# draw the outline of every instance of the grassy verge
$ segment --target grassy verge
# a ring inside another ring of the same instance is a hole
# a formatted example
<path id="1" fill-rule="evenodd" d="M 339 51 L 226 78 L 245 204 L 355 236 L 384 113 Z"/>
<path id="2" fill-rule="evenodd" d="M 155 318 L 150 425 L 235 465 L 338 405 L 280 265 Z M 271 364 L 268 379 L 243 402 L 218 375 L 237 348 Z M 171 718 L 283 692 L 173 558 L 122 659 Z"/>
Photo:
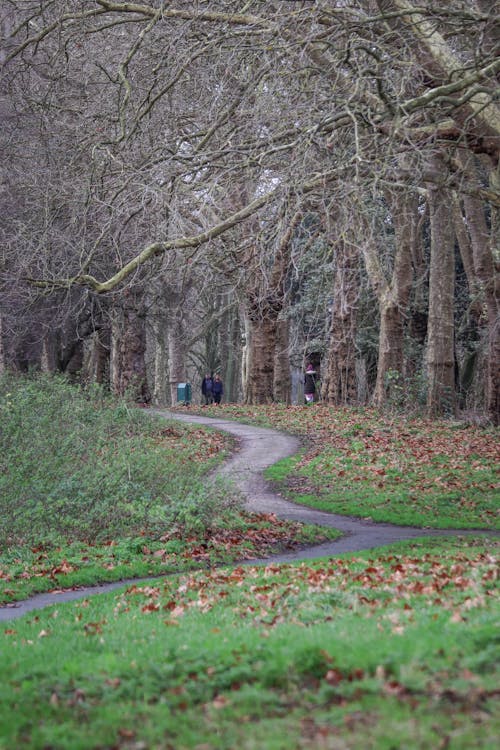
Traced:
<path id="1" fill-rule="evenodd" d="M 110 397 L 98 389 L 78 390 L 61 379 L 44 377 L 24 378 L 0 377 L 0 604 L 25 598 L 32 594 L 128 578 L 162 574 L 262 556 L 333 537 L 336 532 L 279 521 L 273 516 L 243 514 L 239 497 L 229 484 L 207 480 L 207 476 L 233 447 L 230 439 L 217 432 L 155 418 Z"/>
<path id="2" fill-rule="evenodd" d="M 467 750 L 494 747 L 499 732 L 497 562 L 494 556 L 499 543 L 465 540 L 414 542 L 372 552 L 289 566 L 253 566 L 188 574 L 45 610 L 0 629 L 2 661 L 0 747 L 5 748 L 195 748 L 199 750 L 336 748 L 388 750 L 394 748 Z"/>
<path id="3" fill-rule="evenodd" d="M 303 437 L 305 448 L 301 456 L 285 460 L 267 470 L 267 477 L 278 483 L 281 491 L 293 500 L 326 511 L 404 525 L 441 528 L 500 528 L 500 495 L 498 479 L 500 464 L 500 434 L 498 429 L 473 426 L 463 423 L 386 415 L 371 409 L 336 408 L 325 405 L 287 407 L 278 405 L 259 407 L 227 405 L 218 408 L 209 407 L 202 412 L 285 430 Z"/>
<path id="4" fill-rule="evenodd" d="M 21 598 L 30 592 L 175 571 L 185 572 L 127 587 L 109 594 L 44 609 L 0 626 L 0 748 L 102 749 L 231 750 L 371 749 L 376 750 L 448 748 L 463 750 L 493 748 L 500 730 L 498 703 L 498 539 L 431 540 L 298 565 L 214 567 L 217 563 L 294 545 L 316 531 L 279 523 L 273 516 L 245 517 L 231 488 L 202 481 L 229 447 L 221 435 L 150 419 L 123 404 L 105 403 L 101 395 L 65 393 L 63 383 L 52 399 L 52 385 L 26 382 L 13 399 L 13 384 L 3 382 L 0 401 L 1 481 L 10 494 L 2 507 L 0 581 L 6 598 Z M 290 490 L 313 486 L 315 498 L 344 475 L 386 459 L 385 473 L 400 451 L 403 462 L 408 442 L 422 450 L 421 481 L 434 477 L 427 454 L 446 458 L 462 491 L 476 461 L 493 468 L 492 433 L 459 432 L 470 464 L 462 465 L 450 424 L 438 437 L 431 424 L 385 423 L 372 411 L 349 415 L 337 410 L 281 410 L 260 409 L 256 419 L 306 436 L 310 448 L 301 458 L 277 468 Z M 358 480 L 370 487 L 384 475 L 373 472 Z M 489 479 L 481 475 L 474 489 L 487 492 Z M 360 453 L 359 466 L 337 465 Z M 433 490 L 416 485 L 428 503 Z"/>
<path id="5" fill-rule="evenodd" d="M 202 568 L 209 568 L 233 562 L 263 558 L 283 551 L 298 550 L 303 547 L 339 537 L 339 533 L 334 529 L 322 528 L 280 520 L 272 514 L 247 514 L 238 510 L 226 521 L 221 520 L 217 525 L 187 535 L 185 529 L 177 528 L 156 538 L 149 536 L 125 537 L 103 543 L 68 542 L 57 545 L 41 545 L 33 547 L 11 547 L 0 554 L 0 605 L 29 598 L 34 594 L 81 587 L 133 578 L 168 575 L 176 572 Z"/>

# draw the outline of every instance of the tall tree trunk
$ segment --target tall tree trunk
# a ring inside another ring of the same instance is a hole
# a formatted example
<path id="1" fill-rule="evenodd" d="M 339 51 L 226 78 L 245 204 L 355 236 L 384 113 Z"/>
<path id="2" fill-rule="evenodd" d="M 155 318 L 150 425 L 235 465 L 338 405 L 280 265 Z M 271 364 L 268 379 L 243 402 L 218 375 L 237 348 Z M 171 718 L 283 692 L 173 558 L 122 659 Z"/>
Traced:
<path id="1" fill-rule="evenodd" d="M 423 228 L 428 219 L 428 206 L 426 202 L 424 209 L 420 214 L 417 223 L 415 241 L 412 249 L 413 285 L 411 300 L 408 311 L 408 325 L 409 345 L 405 362 L 405 376 L 410 380 L 420 376 L 423 364 L 423 355 L 427 338 L 428 306 L 428 288 L 429 266 L 425 254 L 423 238 Z"/>
<path id="2" fill-rule="evenodd" d="M 165 333 L 167 325 L 166 317 L 159 301 L 156 298 L 150 302 L 150 310 L 152 314 L 149 316 L 150 322 L 148 329 L 150 335 L 150 346 L 153 350 L 153 371 L 152 400 L 153 404 L 162 406 L 167 404 L 170 394 L 167 384 L 168 358 L 167 355 L 167 339 Z"/>
<path id="3" fill-rule="evenodd" d="M 85 368 L 86 377 L 87 381 L 102 384 L 109 384 L 111 334 L 109 326 L 104 326 L 96 331 L 90 338 L 90 344 L 88 356 Z"/>
<path id="4" fill-rule="evenodd" d="M 3 322 L 3 316 L 0 311 L 0 375 L 6 372 L 6 366 L 5 347 L 4 343 Z"/>
<path id="5" fill-rule="evenodd" d="M 431 238 L 431 250 L 429 294 L 428 348 L 427 353 L 428 388 L 427 407 L 430 416 L 439 416 L 455 412 L 454 341 L 454 288 L 455 284 L 454 233 L 450 208 L 452 200 L 448 190 L 441 188 L 429 188 L 428 195 L 430 210 Z"/>
<path id="6" fill-rule="evenodd" d="M 273 386 L 274 400 L 280 403 L 289 404 L 291 399 L 291 374 L 289 344 L 289 323 L 288 319 L 282 319 L 277 321 L 276 332 L 276 344 L 274 364 L 274 377 Z"/>
<path id="7" fill-rule="evenodd" d="M 391 373 L 397 374 L 394 386 L 401 386 L 400 380 L 404 375 L 404 320 L 406 315 L 413 278 L 412 258 L 417 238 L 418 216 L 418 200 L 412 193 L 388 193 L 387 198 L 390 205 L 395 236 L 395 256 L 392 277 L 389 287 L 379 296 L 380 312 L 379 352 L 376 384 L 374 397 L 375 403 L 381 404 L 392 395 L 392 380 L 387 376 Z"/>
<path id="8" fill-rule="evenodd" d="M 341 241 L 337 246 L 336 259 L 336 268 L 333 292 L 333 303 L 329 341 L 329 345 L 324 380 L 324 391 L 323 395 L 329 403 L 338 404 L 354 403 L 357 399 L 356 354 L 355 342 L 356 322 L 356 306 L 358 295 L 358 251 L 354 243 Z"/>
<path id="9" fill-rule="evenodd" d="M 183 306 L 180 303 L 182 296 L 179 291 L 169 288 L 168 293 L 168 310 L 167 339 L 170 393 L 170 399 L 172 404 L 177 404 L 177 384 L 188 382 L 187 363 L 187 353 L 186 348 L 187 338 L 186 323 Z"/>
<path id="10" fill-rule="evenodd" d="M 112 392 L 117 395 L 121 393 L 122 350 L 121 347 L 121 341 L 124 335 L 123 314 L 122 308 L 118 305 L 112 310 L 110 357 L 110 381 Z"/>
<path id="11" fill-rule="evenodd" d="M 248 318 L 250 323 L 249 360 L 248 381 L 246 403 L 257 404 L 264 404 L 272 402 L 274 398 L 273 388 L 274 380 L 274 361 L 276 345 L 277 325 L 276 319 L 261 314 L 259 309 L 256 314 L 249 311 Z"/>
<path id="12" fill-rule="evenodd" d="M 376 241 L 368 236 L 362 245 L 367 272 L 378 299 L 380 315 L 379 346 L 377 377 L 373 397 L 373 402 L 381 407 L 392 395 L 393 388 L 401 385 L 398 381 L 402 378 L 404 371 L 403 340 L 403 323 L 407 308 L 413 275 L 411 260 L 417 235 L 418 215 L 416 198 L 408 193 L 398 194 L 386 194 L 391 209 L 395 238 L 394 259 L 391 279 L 389 280 L 383 270 Z M 395 373 L 394 377 L 388 377 L 390 373 Z"/>
<path id="13" fill-rule="evenodd" d="M 467 337 L 464 347 L 465 351 L 459 363 L 459 374 L 457 398 L 460 408 L 465 408 L 467 404 L 467 395 L 473 383 L 478 382 L 483 385 L 487 383 L 481 383 L 481 376 L 485 364 L 489 361 L 488 357 L 480 356 L 481 347 L 477 345 L 477 341 L 487 341 L 487 321 L 483 313 L 484 303 L 484 296 L 481 289 L 481 284 L 477 278 L 474 266 L 474 253 L 470 233 L 463 212 L 459 195 L 455 193 L 453 197 L 452 211 L 454 230 L 467 280 L 469 300 L 466 319 Z M 482 388 L 485 393 L 487 388 Z"/>
<path id="14" fill-rule="evenodd" d="M 496 425 L 500 425 L 500 289 L 500 261 L 498 248 L 500 248 L 500 208 L 491 205 L 491 233 L 489 250 L 492 258 L 492 277 L 488 287 L 487 299 L 489 338 L 489 362 L 487 408 L 492 422 Z M 496 170 L 490 173 L 490 187 L 500 193 L 500 161 Z"/>
<path id="15" fill-rule="evenodd" d="M 241 351 L 242 343 L 241 339 L 240 322 L 237 305 L 229 305 L 229 298 L 223 298 L 222 303 L 227 308 L 221 319 L 218 332 L 218 350 L 220 354 L 221 370 L 222 378 L 224 385 L 224 400 L 227 402 L 237 401 L 239 391 Z"/>
<path id="16" fill-rule="evenodd" d="M 167 350 L 165 340 L 161 326 L 155 326 L 154 337 L 154 384 L 152 400 L 155 405 L 167 405 L 167 384 L 166 380 L 167 366 Z"/>
<path id="17" fill-rule="evenodd" d="M 274 370 L 278 356 L 288 357 L 288 344 L 281 354 L 279 348 L 279 337 L 284 331 L 279 329 L 279 321 L 286 303 L 286 279 L 290 264 L 292 239 L 294 232 L 302 218 L 302 211 L 296 211 L 289 221 L 277 247 L 269 274 L 252 278 L 246 291 L 246 317 L 250 327 L 250 334 L 247 338 L 247 347 L 249 345 L 246 399 L 246 403 L 265 404 L 277 399 L 288 402 L 290 398 L 291 385 L 289 364 L 287 376 L 284 372 L 286 365 L 283 360 L 279 363 L 283 371 L 280 375 L 280 393 L 275 395 L 274 388 L 276 380 Z"/>
<path id="18" fill-rule="evenodd" d="M 57 368 L 57 363 L 56 344 L 54 334 L 50 331 L 46 331 L 43 338 L 40 359 L 40 368 L 43 373 L 55 373 Z"/>
<path id="19" fill-rule="evenodd" d="M 455 192 L 452 196 L 452 212 L 455 235 L 457 240 L 458 245 L 467 280 L 470 300 L 469 308 L 469 312 L 478 323 L 481 316 L 483 304 L 480 286 L 476 274 L 474 264 L 474 255 L 471 238 L 468 229 L 466 221 L 464 219 L 459 197 Z"/>
<path id="20" fill-rule="evenodd" d="M 487 223 L 484 204 L 479 200 L 466 195 L 463 200 L 466 221 L 472 245 L 474 270 L 478 286 L 481 290 L 487 326 L 486 410 L 494 424 L 499 424 L 500 418 L 500 297 L 499 267 L 494 258 L 500 244 L 500 212 L 495 206 L 491 206 L 490 229 Z M 500 187 L 500 163 L 496 170 L 490 170 L 490 185 L 497 191 Z M 476 170 L 471 160 L 466 163 L 466 173 L 477 178 Z"/>
<path id="21" fill-rule="evenodd" d="M 182 331 L 170 325 L 167 333 L 168 341 L 169 377 L 170 393 L 170 400 L 171 404 L 176 404 L 177 400 L 177 385 L 183 382 L 187 382 L 185 342 L 185 336 L 182 335 Z"/>
<path id="22" fill-rule="evenodd" d="M 113 371 L 112 381 L 114 392 L 120 395 L 127 395 L 140 403 L 147 403 L 150 399 L 150 394 L 147 379 L 145 359 L 146 345 L 145 316 L 139 295 L 128 293 L 120 310 L 115 318 L 112 331 Z"/>
<path id="23" fill-rule="evenodd" d="M 403 318 L 401 308 L 389 289 L 387 294 L 383 294 L 379 299 L 380 317 L 377 377 L 373 398 L 375 404 L 380 406 L 393 397 L 395 392 L 399 394 L 402 384 L 404 359 L 403 354 Z"/>
<path id="24" fill-rule="evenodd" d="M 241 385 L 243 401 L 245 403 L 251 403 L 250 399 L 249 386 L 250 359 L 251 353 L 251 325 L 247 314 L 243 306 L 240 313 L 244 326 L 244 342 L 242 347 L 241 360 Z"/>

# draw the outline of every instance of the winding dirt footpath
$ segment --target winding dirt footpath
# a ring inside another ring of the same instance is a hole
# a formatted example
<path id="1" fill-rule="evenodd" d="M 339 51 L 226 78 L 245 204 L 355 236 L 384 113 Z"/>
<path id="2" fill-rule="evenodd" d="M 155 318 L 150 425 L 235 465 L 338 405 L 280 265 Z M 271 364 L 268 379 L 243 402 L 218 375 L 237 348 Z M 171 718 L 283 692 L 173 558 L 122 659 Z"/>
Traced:
<path id="1" fill-rule="evenodd" d="M 286 501 L 272 490 L 262 476 L 263 470 L 283 458 L 295 454 L 299 449 L 300 443 L 297 438 L 270 429 L 247 425 L 227 420 L 186 413 L 154 409 L 149 412 L 165 418 L 189 423 L 206 425 L 230 434 L 238 439 L 239 448 L 222 466 L 218 474 L 229 478 L 244 495 L 246 509 L 253 512 L 273 513 L 280 518 L 336 528 L 344 534 L 341 538 L 297 551 L 258 560 L 250 560 L 248 564 L 260 564 L 289 562 L 369 549 L 399 541 L 420 537 L 488 534 L 497 536 L 497 532 L 480 529 L 476 530 L 428 529 L 398 526 L 327 513 Z M 52 604 L 79 599 L 125 586 L 133 581 L 122 581 L 103 585 L 62 592 L 37 595 L 28 600 L 0 608 L 0 621 L 10 620 Z"/>

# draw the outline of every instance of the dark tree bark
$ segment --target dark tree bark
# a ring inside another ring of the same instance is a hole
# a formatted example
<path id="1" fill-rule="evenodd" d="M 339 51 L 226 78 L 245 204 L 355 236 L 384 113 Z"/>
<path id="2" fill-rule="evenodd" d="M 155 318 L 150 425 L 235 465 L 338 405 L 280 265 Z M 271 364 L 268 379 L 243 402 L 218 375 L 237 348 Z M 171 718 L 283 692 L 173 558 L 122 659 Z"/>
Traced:
<path id="1" fill-rule="evenodd" d="M 112 380 L 114 392 L 119 395 L 126 395 L 130 398 L 140 403 L 148 403 L 150 399 L 150 393 L 148 385 L 145 360 L 146 343 L 145 316 L 140 296 L 127 290 L 120 308 L 116 311 L 112 333 L 112 365 L 113 375 Z"/>

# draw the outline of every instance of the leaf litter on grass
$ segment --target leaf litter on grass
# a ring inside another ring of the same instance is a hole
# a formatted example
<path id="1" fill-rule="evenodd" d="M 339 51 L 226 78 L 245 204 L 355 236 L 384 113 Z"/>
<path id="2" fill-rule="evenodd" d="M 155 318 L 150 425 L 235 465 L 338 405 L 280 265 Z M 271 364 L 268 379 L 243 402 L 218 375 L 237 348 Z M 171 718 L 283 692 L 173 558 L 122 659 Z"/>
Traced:
<path id="1" fill-rule="evenodd" d="M 3 719 L 13 724 L 1 736 L 10 738 L 9 747 L 57 747 L 130 747 L 130 743 L 175 748 L 290 748 L 339 741 L 349 748 L 438 747 L 489 747 L 495 734 L 496 673 L 495 616 L 498 611 L 496 543 L 474 543 L 466 540 L 407 545 L 406 551 L 382 552 L 291 566 L 241 566 L 231 571 L 207 570 L 164 581 L 129 588 L 127 592 L 36 614 L 4 629 L 6 674 L 2 702 L 10 708 Z M 355 423 L 345 422 L 351 452 L 364 451 L 362 433 L 370 429 L 358 414 Z M 52 562 L 61 577 L 72 576 L 73 557 Z M 141 556 L 161 560 L 168 541 L 157 540 L 160 546 Z M 292 412 L 298 426 L 305 418 L 299 407 Z M 339 430 L 327 424 L 325 432 Z"/>
<path id="2" fill-rule="evenodd" d="M 5 632 L 9 680 L 3 687 L 5 699 L 23 703 L 10 735 L 17 739 L 31 720 L 31 744 L 19 743 L 19 747 L 60 747 L 54 739 L 57 726 L 73 741 L 85 725 L 88 747 L 126 747 L 123 731 L 135 733 L 132 741 L 150 746 L 185 748 L 303 748 L 338 747 L 386 750 L 394 746 L 426 749 L 448 742 L 453 749 L 488 748 L 495 734 L 498 697 L 494 641 L 499 543 L 436 540 L 396 546 L 387 549 L 293 565 L 244 566 L 186 574 L 159 582 L 136 585 L 99 601 L 87 600 L 19 621 Z"/>
<path id="3" fill-rule="evenodd" d="M 399 524 L 445 528 L 500 528 L 500 443 L 498 429 L 452 421 L 388 415 L 374 409 L 340 407 L 318 404 L 313 407 L 270 405 L 259 407 L 223 405 L 217 414 L 301 435 L 304 445 L 303 454 L 295 459 L 286 459 L 267 470 L 266 477 L 279 482 L 279 486 L 292 500 L 328 511 Z"/>
<path id="4" fill-rule="evenodd" d="M 57 547 L 45 546 L 11 549 L 0 556 L 0 604 L 24 599 L 33 594 L 73 588 L 136 577 L 158 576 L 195 568 L 225 564 L 237 560 L 250 560 L 283 551 L 296 550 L 311 543 L 318 543 L 337 536 L 335 530 L 320 528 L 280 519 L 269 513 L 253 514 L 234 512 L 229 526 L 219 525 L 188 534 L 181 528 L 174 527 L 154 539 L 147 535 L 126 539 L 110 540 L 104 544 L 75 542 Z"/>

